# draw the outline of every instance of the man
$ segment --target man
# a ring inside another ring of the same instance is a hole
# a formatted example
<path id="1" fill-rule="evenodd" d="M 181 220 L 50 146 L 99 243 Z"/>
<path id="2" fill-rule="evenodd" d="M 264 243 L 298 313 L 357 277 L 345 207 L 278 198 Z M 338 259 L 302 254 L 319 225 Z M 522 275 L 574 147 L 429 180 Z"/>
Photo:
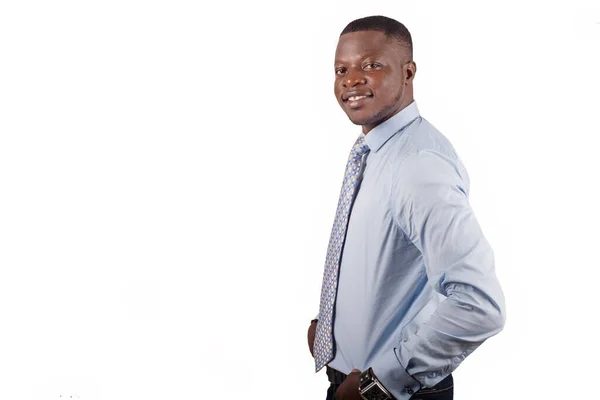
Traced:
<path id="1" fill-rule="evenodd" d="M 353 123 L 363 127 L 349 158 L 328 250 L 322 288 L 319 317 L 311 322 L 308 333 L 309 348 L 315 359 L 317 372 L 325 366 L 331 383 L 327 400 L 384 399 L 453 399 L 452 373 L 464 359 L 488 338 L 498 333 L 503 327 L 505 319 L 504 297 L 495 274 L 493 253 L 468 203 L 469 176 L 449 141 L 420 115 L 413 97 L 413 82 L 417 68 L 412 56 L 412 40 L 409 31 L 399 22 L 382 15 L 353 20 L 341 33 L 335 55 L 335 95 L 341 107 Z"/>

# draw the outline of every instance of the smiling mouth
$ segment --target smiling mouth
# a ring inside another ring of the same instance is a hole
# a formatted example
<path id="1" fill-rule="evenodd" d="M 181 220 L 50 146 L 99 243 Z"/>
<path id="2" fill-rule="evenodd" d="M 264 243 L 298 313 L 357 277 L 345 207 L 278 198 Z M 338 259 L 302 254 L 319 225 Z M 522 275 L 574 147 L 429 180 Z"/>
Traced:
<path id="1" fill-rule="evenodd" d="M 368 96 L 361 95 L 359 96 L 351 96 L 347 99 L 350 101 L 357 101 L 361 99 L 365 98 Z"/>
<path id="2" fill-rule="evenodd" d="M 355 95 L 348 97 L 348 98 L 346 102 L 349 108 L 355 108 L 360 106 L 370 98 L 373 96 L 361 95 Z"/>

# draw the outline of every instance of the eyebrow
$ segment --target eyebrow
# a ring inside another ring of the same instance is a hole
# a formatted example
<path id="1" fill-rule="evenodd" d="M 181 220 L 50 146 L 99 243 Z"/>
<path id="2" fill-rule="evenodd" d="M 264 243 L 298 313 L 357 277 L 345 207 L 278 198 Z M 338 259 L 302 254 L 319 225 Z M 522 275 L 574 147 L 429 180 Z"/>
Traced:
<path id="1" fill-rule="evenodd" d="M 361 56 L 357 56 L 356 58 L 363 60 L 370 57 L 380 58 L 382 57 L 381 55 L 376 53 L 377 52 L 368 52 Z M 334 62 L 336 64 L 344 64 L 345 62 L 338 59 L 335 59 Z"/>

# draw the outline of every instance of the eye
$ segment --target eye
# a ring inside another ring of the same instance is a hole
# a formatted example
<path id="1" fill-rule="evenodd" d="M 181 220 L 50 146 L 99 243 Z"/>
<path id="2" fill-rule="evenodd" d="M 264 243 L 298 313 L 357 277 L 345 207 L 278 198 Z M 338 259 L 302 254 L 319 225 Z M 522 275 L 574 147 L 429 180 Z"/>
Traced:
<path id="1" fill-rule="evenodd" d="M 382 65 L 381 64 L 372 62 L 373 63 L 367 63 L 364 67 L 364 69 L 378 69 L 382 67 Z"/>
<path id="2" fill-rule="evenodd" d="M 346 71 L 346 69 L 342 67 L 340 67 L 335 69 L 335 74 L 337 75 L 341 75 L 345 73 Z"/>

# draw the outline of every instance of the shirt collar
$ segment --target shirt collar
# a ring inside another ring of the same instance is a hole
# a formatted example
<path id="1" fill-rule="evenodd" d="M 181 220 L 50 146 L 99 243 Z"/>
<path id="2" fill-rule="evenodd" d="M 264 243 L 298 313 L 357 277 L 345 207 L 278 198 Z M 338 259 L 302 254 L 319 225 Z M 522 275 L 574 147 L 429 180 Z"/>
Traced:
<path id="1" fill-rule="evenodd" d="M 401 130 L 420 115 L 416 102 L 414 101 L 389 119 L 380 124 L 371 130 L 367 135 L 361 134 L 365 137 L 365 141 L 371 152 L 376 152 L 395 134 Z"/>

